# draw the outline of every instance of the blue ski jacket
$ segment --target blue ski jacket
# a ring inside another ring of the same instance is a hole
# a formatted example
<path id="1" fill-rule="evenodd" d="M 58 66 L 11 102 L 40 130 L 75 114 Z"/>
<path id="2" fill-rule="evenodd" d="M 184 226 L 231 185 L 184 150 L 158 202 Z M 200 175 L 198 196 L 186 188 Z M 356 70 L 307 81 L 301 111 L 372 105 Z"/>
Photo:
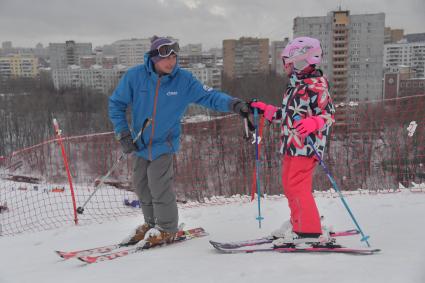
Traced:
<path id="1" fill-rule="evenodd" d="M 231 112 L 231 106 L 235 98 L 202 84 L 189 72 L 176 65 L 170 74 L 159 77 L 154 70 L 152 61 L 146 53 L 144 57 L 146 63 L 131 68 L 124 74 L 109 100 L 109 116 L 116 134 L 130 129 L 126 117 L 127 110 L 131 107 L 132 135 L 134 139 L 143 127 L 143 133 L 137 141 L 137 146 L 139 150 L 136 155 L 147 160 L 154 160 L 163 154 L 176 152 L 180 149 L 181 120 L 189 104 L 195 103 L 220 112 Z"/>

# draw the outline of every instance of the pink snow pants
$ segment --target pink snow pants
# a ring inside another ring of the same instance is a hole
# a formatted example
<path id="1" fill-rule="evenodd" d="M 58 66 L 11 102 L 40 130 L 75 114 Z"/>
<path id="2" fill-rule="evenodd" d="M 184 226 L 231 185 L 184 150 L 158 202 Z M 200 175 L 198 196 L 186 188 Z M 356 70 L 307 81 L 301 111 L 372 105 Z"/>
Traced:
<path id="1" fill-rule="evenodd" d="M 307 233 L 322 233 L 319 213 L 312 193 L 312 182 L 314 170 L 316 166 L 317 161 L 313 158 L 286 155 L 283 157 L 282 180 L 284 194 L 286 195 L 291 213 L 290 217 L 294 232 Z"/>

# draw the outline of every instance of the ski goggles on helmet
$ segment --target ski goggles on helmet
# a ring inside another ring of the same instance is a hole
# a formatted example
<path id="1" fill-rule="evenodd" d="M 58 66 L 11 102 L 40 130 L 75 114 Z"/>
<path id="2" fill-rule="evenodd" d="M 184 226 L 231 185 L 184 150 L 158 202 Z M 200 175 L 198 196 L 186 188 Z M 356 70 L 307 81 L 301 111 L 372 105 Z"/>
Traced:
<path id="1" fill-rule="evenodd" d="M 156 49 L 149 52 L 150 56 L 153 57 L 158 56 L 164 58 L 168 57 L 169 56 L 173 53 L 177 55 L 180 49 L 179 46 L 180 45 L 176 42 L 172 42 L 170 43 L 166 43 L 161 45 Z"/>

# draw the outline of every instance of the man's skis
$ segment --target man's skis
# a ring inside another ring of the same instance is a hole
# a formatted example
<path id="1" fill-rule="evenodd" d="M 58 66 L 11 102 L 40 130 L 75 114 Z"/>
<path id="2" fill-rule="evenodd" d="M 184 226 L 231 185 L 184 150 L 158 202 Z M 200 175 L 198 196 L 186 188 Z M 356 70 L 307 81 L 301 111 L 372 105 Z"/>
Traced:
<path id="1" fill-rule="evenodd" d="M 129 246 L 123 246 L 119 244 L 113 244 L 109 245 L 98 247 L 83 250 L 69 251 L 55 251 L 58 255 L 64 259 L 76 258 L 84 256 L 86 256 L 94 254 L 109 253 L 115 250 L 128 247 Z M 194 234 L 194 235 L 198 233 L 207 233 L 202 229 L 204 228 L 196 228 L 184 231 L 179 231 L 176 237 L 180 237 L 185 233 Z"/>
<path id="2" fill-rule="evenodd" d="M 118 249 L 122 247 L 120 244 L 114 244 L 110 245 L 99 247 L 83 250 L 71 251 L 65 252 L 67 251 L 55 251 L 58 255 L 64 259 L 68 259 L 76 257 L 91 255 L 91 254 L 106 253 L 113 251 L 113 250 Z"/>
<path id="3" fill-rule="evenodd" d="M 86 263 L 96 263 L 102 261 L 112 260 L 121 257 L 129 255 L 135 253 L 144 251 L 148 249 L 148 248 L 139 247 L 139 248 L 133 246 L 125 249 L 94 256 L 86 255 L 78 256 L 77 258 L 82 261 Z M 170 245 L 177 243 L 183 242 L 192 239 L 209 235 L 203 228 L 196 228 L 194 229 L 186 230 L 177 232 L 176 239 L 172 243 L 151 247 L 153 248 L 157 248 Z"/>
<path id="4" fill-rule="evenodd" d="M 260 245 L 270 243 L 275 239 L 269 235 L 268 237 L 266 237 L 255 239 L 242 241 L 224 242 L 220 242 L 210 241 L 211 244 L 218 247 L 225 249 L 234 249 L 238 248 L 245 247 Z M 329 232 L 331 237 L 335 237 L 350 236 L 359 234 L 359 230 L 354 229 L 350 230 L 333 232 Z"/>

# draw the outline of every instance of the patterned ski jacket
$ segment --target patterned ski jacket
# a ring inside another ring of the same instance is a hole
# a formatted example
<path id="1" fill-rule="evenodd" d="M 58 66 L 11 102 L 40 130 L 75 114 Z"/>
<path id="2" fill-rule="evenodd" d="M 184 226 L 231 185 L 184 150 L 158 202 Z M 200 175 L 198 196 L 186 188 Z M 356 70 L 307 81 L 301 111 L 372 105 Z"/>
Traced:
<path id="1" fill-rule="evenodd" d="M 314 151 L 308 143 L 307 139 L 296 135 L 293 125 L 295 121 L 295 117 L 305 118 L 313 116 L 319 116 L 324 119 L 325 123 L 323 127 L 309 135 L 318 153 L 322 156 L 324 151 L 328 134 L 329 136 L 330 127 L 334 121 L 335 109 L 329 93 L 329 85 L 327 80 L 323 75 L 321 71 L 317 69 L 311 69 L 308 74 L 302 77 L 291 81 L 283 97 L 282 106 L 275 114 L 275 119 L 281 120 L 281 143 L 282 141 L 280 152 L 291 156 L 303 156 L 310 157 L 315 156 Z"/>

